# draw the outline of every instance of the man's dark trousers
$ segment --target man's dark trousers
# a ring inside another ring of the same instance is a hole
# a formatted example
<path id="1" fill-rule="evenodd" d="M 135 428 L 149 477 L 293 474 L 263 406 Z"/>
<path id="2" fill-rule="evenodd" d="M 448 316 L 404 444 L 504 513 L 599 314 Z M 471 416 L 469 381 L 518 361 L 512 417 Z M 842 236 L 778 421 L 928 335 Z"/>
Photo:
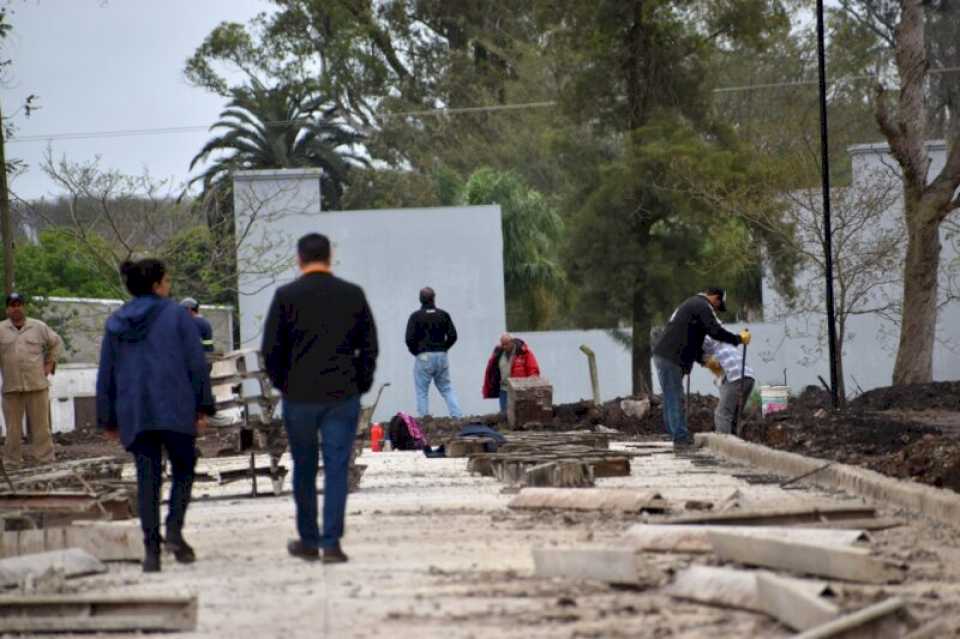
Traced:
<path id="1" fill-rule="evenodd" d="M 167 540 L 176 541 L 181 537 L 186 512 L 191 496 L 196 458 L 195 436 L 187 434 L 162 430 L 141 432 L 129 448 L 135 459 L 138 484 L 138 511 L 144 535 L 144 542 L 148 550 L 158 548 L 160 541 L 160 500 L 162 480 L 162 449 L 166 448 L 171 465 L 172 483 L 169 501 L 169 510 L 166 522 Z"/>
<path id="2" fill-rule="evenodd" d="M 662 407 L 665 424 L 668 431 L 674 442 L 683 443 L 690 443 L 692 439 L 688 431 L 683 404 L 683 385 L 682 380 L 684 372 L 681 366 L 664 358 L 655 355 L 653 359 L 662 391 Z"/>
<path id="3" fill-rule="evenodd" d="M 344 521 L 348 487 L 348 472 L 357 430 L 360 407 L 359 395 L 344 400 L 323 403 L 283 401 L 283 416 L 293 463 L 293 488 L 297 511 L 297 526 L 301 541 L 306 548 L 331 548 L 337 546 L 344 532 Z M 321 448 L 323 457 L 324 477 L 323 536 L 319 532 L 316 481 Z"/>

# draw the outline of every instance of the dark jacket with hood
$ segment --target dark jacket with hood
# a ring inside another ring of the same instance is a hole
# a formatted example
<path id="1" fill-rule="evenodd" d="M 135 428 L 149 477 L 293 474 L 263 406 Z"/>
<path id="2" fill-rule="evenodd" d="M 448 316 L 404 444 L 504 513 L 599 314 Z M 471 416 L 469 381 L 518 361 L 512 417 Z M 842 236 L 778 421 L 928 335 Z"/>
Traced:
<path id="1" fill-rule="evenodd" d="M 415 356 L 425 352 L 447 352 L 456 342 L 458 338 L 457 331 L 450 315 L 445 311 L 432 304 L 423 304 L 420 310 L 413 312 L 409 318 L 405 335 L 405 339 L 409 352 Z"/>
<path id="2" fill-rule="evenodd" d="M 703 362 L 703 339 L 708 335 L 715 340 L 736 346 L 740 344 L 739 336 L 728 331 L 721 325 L 709 300 L 704 295 L 696 295 L 684 301 L 674 312 L 653 349 L 653 354 L 680 366 L 685 373 L 689 373 L 694 362 Z"/>
<path id="3" fill-rule="evenodd" d="M 128 449 L 140 433 L 153 430 L 163 430 L 196 435 L 195 421 L 198 413 L 216 414 L 208 369 L 196 324 L 187 310 L 171 300 L 154 295 L 138 296 L 126 303 L 108 318 L 102 343 L 97 382 L 97 419 L 100 429 L 119 430 L 121 443 Z"/>

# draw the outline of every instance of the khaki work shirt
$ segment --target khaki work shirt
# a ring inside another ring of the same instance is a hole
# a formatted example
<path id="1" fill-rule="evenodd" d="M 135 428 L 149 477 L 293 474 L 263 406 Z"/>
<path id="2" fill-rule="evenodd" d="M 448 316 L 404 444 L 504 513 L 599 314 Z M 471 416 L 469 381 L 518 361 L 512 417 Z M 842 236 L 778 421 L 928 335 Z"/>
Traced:
<path id="1" fill-rule="evenodd" d="M 58 334 L 43 322 L 35 319 L 27 318 L 22 329 L 17 329 L 9 319 L 0 322 L 0 373 L 2 373 L 2 393 L 39 391 L 48 388 L 50 384 L 44 371 L 44 363 L 56 361 L 62 349 L 62 341 Z"/>

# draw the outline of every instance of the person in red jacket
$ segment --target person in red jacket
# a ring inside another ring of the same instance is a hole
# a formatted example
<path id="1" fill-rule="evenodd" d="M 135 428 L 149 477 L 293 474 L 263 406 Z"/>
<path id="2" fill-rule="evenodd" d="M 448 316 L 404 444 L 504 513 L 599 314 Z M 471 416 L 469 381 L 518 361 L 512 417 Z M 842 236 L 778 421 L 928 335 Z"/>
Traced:
<path id="1" fill-rule="evenodd" d="M 505 415 L 507 404 L 507 378 L 512 377 L 528 377 L 540 375 L 540 369 L 533 352 L 524 341 L 513 337 L 508 333 L 504 333 L 500 339 L 500 343 L 494 350 L 487 364 L 484 377 L 483 392 L 483 398 L 499 398 L 500 410 Z"/>

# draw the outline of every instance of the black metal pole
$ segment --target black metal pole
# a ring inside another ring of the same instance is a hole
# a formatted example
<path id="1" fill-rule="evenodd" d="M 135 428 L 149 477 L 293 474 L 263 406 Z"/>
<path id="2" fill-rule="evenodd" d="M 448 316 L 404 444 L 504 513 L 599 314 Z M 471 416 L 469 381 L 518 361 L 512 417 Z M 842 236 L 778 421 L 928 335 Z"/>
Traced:
<path id="1" fill-rule="evenodd" d="M 830 365 L 830 390 L 834 408 L 838 406 L 838 388 L 835 315 L 833 273 L 833 254 L 830 197 L 829 157 L 828 138 L 827 107 L 825 56 L 824 13 L 823 0 L 816 0 L 817 18 L 817 33 L 821 144 L 822 189 L 823 205 L 823 223 L 825 262 L 826 306 L 828 333 L 828 346 Z"/>

